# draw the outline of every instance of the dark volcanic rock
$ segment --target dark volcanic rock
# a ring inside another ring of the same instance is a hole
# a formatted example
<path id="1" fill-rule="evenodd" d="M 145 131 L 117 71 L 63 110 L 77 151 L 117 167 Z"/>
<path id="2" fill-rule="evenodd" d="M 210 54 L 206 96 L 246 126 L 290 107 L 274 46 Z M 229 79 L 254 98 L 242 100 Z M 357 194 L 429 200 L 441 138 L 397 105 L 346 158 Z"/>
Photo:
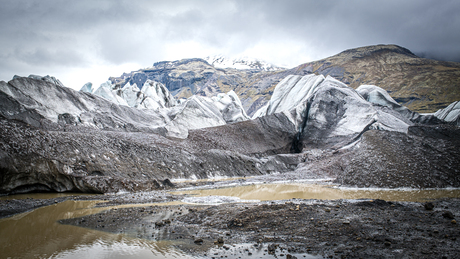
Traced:
<path id="1" fill-rule="evenodd" d="M 132 191 L 170 187 L 170 182 L 160 182 L 164 179 L 197 177 L 204 178 L 216 175 L 237 176 L 265 174 L 264 167 L 268 163 L 274 171 L 287 170 L 284 164 L 271 163 L 270 161 L 280 159 L 275 156 L 263 161 L 251 155 L 264 154 L 275 154 L 289 147 L 289 138 L 272 140 L 266 143 L 259 143 L 257 138 L 252 139 L 248 136 L 270 137 L 270 135 L 283 135 L 277 129 L 261 131 L 261 124 L 256 121 L 252 122 L 241 132 L 232 131 L 225 132 L 225 128 L 216 128 L 209 132 L 203 131 L 194 132 L 189 140 L 170 140 L 155 134 L 114 132 L 108 132 L 93 130 L 85 132 L 44 131 L 24 124 L 2 118 L 0 122 L 0 142 L 3 147 L 0 153 L 0 193 L 11 193 L 37 191 L 48 191 L 114 192 L 121 190 Z M 254 145 L 240 145 L 239 139 L 247 138 L 246 144 L 254 143 Z M 216 145 L 219 140 L 226 140 Z M 229 129 L 237 127 L 233 125 Z"/>
<path id="2" fill-rule="evenodd" d="M 360 141 L 353 149 L 350 154 L 350 161 L 339 174 L 336 182 L 345 185 L 364 187 L 384 187 L 395 188 L 399 187 L 430 188 L 460 187 L 460 128 L 446 126 L 417 126 L 409 128 L 409 134 L 405 134 L 396 132 L 378 131 L 371 130 L 364 133 Z"/>

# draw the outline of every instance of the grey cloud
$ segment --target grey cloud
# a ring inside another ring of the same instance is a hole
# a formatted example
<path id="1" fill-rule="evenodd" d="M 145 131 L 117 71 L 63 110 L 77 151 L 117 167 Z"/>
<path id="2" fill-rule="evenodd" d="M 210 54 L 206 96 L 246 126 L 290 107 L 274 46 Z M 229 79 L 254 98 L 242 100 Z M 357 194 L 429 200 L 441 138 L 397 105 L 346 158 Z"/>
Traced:
<path id="1" fill-rule="evenodd" d="M 118 64 L 129 62 L 149 64 L 164 58 L 164 49 L 169 45 L 186 41 L 194 41 L 206 47 L 221 49 L 224 53 L 236 55 L 261 44 L 273 42 L 295 42 L 314 59 L 324 58 L 349 48 L 375 44 L 398 44 L 426 57 L 448 60 L 460 61 L 460 17 L 460 2 L 451 0 L 436 1 L 426 0 L 389 0 L 381 1 L 351 0 L 347 1 L 259 0 L 195 1 L 191 0 L 171 1 L 126 0 L 74 1 L 48 0 L 37 1 L 13 0 L 0 0 L 0 56 L 3 60 L 0 70 L 6 70 L 7 63 L 24 64 L 28 67 L 39 66 L 52 68 L 59 66 L 84 66 L 94 61 Z M 269 57 L 258 57 L 269 61 Z"/>

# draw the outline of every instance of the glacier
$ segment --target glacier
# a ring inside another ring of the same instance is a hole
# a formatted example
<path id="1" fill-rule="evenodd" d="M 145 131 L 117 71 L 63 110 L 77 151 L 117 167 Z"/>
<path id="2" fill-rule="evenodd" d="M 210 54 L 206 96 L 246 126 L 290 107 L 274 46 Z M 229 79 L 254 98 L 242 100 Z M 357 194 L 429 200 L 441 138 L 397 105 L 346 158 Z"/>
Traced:
<path id="1" fill-rule="evenodd" d="M 368 85 L 363 85 L 355 90 L 330 76 L 325 77 L 321 75 L 310 74 L 304 76 L 290 75 L 285 78 L 276 86 L 272 96 L 266 105 L 254 113 L 253 119 L 259 117 L 278 113 L 285 114 L 298 132 L 299 141 L 317 145 L 322 145 L 333 142 L 337 146 L 349 144 L 355 140 L 359 140 L 359 136 L 368 130 L 375 129 L 407 133 L 409 127 L 417 123 L 432 124 L 442 123 L 437 118 L 431 115 L 422 115 L 411 111 L 405 107 L 400 105 L 384 90 L 378 86 Z"/>
<path id="2" fill-rule="evenodd" d="M 457 101 L 452 103 L 447 107 L 439 110 L 433 115 L 440 119 L 456 125 L 460 127 L 460 101 Z"/>
<path id="3" fill-rule="evenodd" d="M 37 76 L 26 78 L 17 77 L 8 83 L 1 81 L 0 90 L 7 94 L 9 98 L 18 101 L 23 108 L 17 108 L 31 110 L 54 123 L 76 126 L 80 125 L 99 129 L 128 131 L 135 130 L 155 133 L 178 138 L 186 138 L 189 130 L 218 126 L 250 119 L 246 114 L 237 95 L 232 91 L 226 94 L 222 93 L 212 98 L 197 96 L 193 96 L 184 102 L 180 102 L 175 99 L 163 84 L 148 79 L 141 89 L 128 83 L 123 88 L 118 89 L 108 81 L 102 84 L 93 93 L 89 92 L 91 85 L 86 83 L 79 92 L 73 90 L 49 80 L 42 79 Z M 40 119 L 33 122 L 33 125 L 40 125 Z M 12 117 L 17 111 L 12 111 L 8 117 Z"/>
<path id="4" fill-rule="evenodd" d="M 194 95 L 186 99 L 176 100 L 162 83 L 146 79 L 141 88 L 134 84 L 115 85 L 107 81 L 94 91 L 91 84 L 85 84 L 79 92 L 65 87 L 58 80 L 48 76 L 16 77 L 8 82 L 0 81 L 0 144 L 4 147 L 0 153 L 0 171 L 3 177 L 0 183 L 0 193 L 15 193 L 33 191 L 55 191 L 110 192 L 148 190 L 166 187 L 163 179 L 180 178 L 204 178 L 212 176 L 241 176 L 290 173 L 293 178 L 332 178 L 346 186 L 373 186 L 394 188 L 395 183 L 412 188 L 460 186 L 458 176 L 460 166 L 457 151 L 460 132 L 457 126 L 447 125 L 444 119 L 453 117 L 458 110 L 458 103 L 453 104 L 435 116 L 415 113 L 400 105 L 378 86 L 364 85 L 355 90 L 329 76 L 309 74 L 304 76 L 288 75 L 275 87 L 271 100 L 250 119 L 235 92 L 219 93 L 211 97 Z"/>

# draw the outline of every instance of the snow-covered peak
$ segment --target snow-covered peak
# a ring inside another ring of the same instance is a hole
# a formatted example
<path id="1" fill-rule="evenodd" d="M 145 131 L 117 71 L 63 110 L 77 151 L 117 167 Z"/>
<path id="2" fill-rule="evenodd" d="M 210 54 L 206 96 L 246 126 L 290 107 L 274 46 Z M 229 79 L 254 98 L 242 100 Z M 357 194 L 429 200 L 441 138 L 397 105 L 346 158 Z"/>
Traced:
<path id="1" fill-rule="evenodd" d="M 239 58 L 235 58 L 233 59 L 225 57 L 221 55 L 214 56 L 209 56 L 205 58 L 207 62 L 215 67 L 220 68 L 248 69 L 252 69 L 268 71 L 272 71 L 281 70 L 285 68 L 276 66 L 272 64 L 252 58 L 245 57 Z"/>

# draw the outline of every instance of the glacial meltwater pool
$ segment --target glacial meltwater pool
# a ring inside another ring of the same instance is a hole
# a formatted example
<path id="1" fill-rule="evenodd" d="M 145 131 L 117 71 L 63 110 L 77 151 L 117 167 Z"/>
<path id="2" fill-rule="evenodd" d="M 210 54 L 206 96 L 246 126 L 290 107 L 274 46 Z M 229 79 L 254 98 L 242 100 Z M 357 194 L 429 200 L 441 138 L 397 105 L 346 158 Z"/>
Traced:
<path id="1" fill-rule="evenodd" d="M 75 226 L 59 224 L 57 220 L 79 217 L 100 212 L 111 208 L 94 207 L 96 204 L 104 201 L 82 201 L 68 200 L 63 202 L 40 208 L 0 220 L 0 258 L 201 258 L 190 255 L 178 248 L 178 241 L 155 241 L 131 237 L 123 234 L 115 234 Z M 176 191 L 175 194 L 188 194 L 194 197 L 217 196 L 231 196 L 243 200 L 257 200 L 264 201 L 296 198 L 303 199 L 358 199 L 362 198 L 375 199 L 382 199 L 390 201 L 424 201 L 432 199 L 447 197 L 460 197 L 460 189 L 422 190 L 380 190 L 340 189 L 326 185 L 283 183 L 285 184 L 266 184 L 239 186 L 214 189 L 199 189 Z M 61 196 L 61 194 L 28 194 L 28 195 L 4 197 L 1 199 L 26 198 L 51 198 Z M 125 207 L 162 205 L 158 203 L 154 204 L 137 204 L 123 205 L 118 207 Z M 258 254 L 254 251 L 253 258 L 275 258 L 268 255 Z M 180 201 L 171 204 L 185 204 Z"/>
<path id="2" fill-rule="evenodd" d="M 257 200 L 261 201 L 276 200 L 282 200 L 295 198 L 302 199 L 337 200 L 338 199 L 382 199 L 388 201 L 404 201 L 421 202 L 441 198 L 453 198 L 460 197 L 460 189 L 428 189 L 424 190 L 416 189 L 383 189 L 339 188 L 330 185 L 316 184 L 292 183 L 284 183 L 280 184 L 255 184 L 236 186 L 223 188 L 201 189 L 196 189 L 173 192 L 175 194 L 187 194 L 196 197 L 230 196 L 245 200 Z"/>

